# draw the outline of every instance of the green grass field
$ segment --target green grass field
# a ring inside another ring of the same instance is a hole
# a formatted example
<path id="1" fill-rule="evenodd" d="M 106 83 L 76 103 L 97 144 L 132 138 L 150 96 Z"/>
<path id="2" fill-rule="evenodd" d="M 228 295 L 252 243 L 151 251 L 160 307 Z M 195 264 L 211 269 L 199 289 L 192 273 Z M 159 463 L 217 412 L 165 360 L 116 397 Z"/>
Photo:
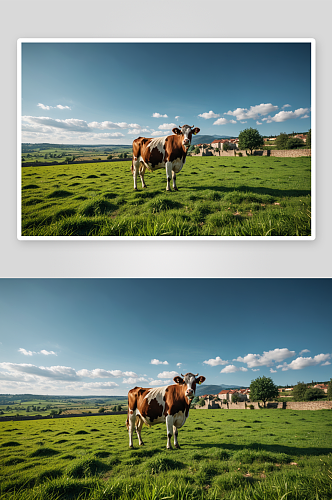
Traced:
<path id="1" fill-rule="evenodd" d="M 332 456 L 331 411 L 252 410 L 191 410 L 189 419 L 179 433 L 180 450 L 166 450 L 166 427 L 163 423 L 149 428 L 143 427 L 142 436 L 146 446 L 139 448 L 136 436 L 133 449 L 128 448 L 128 435 L 125 424 L 125 415 L 8 422 L 1 423 L 0 444 L 0 498 L 4 500 L 108 499 L 131 500 L 201 499 L 250 500 L 327 500 L 332 498 Z"/>
<path id="2" fill-rule="evenodd" d="M 165 192 L 166 182 L 164 169 L 152 173 L 146 173 L 145 178 L 148 188 L 143 190 L 139 181 L 138 191 L 134 191 L 129 161 L 108 163 L 67 165 L 47 167 L 23 167 L 22 172 L 22 236 L 311 236 L 311 159 L 306 157 L 292 158 L 258 157 L 189 157 L 182 171 L 177 177 L 178 192 Z"/>

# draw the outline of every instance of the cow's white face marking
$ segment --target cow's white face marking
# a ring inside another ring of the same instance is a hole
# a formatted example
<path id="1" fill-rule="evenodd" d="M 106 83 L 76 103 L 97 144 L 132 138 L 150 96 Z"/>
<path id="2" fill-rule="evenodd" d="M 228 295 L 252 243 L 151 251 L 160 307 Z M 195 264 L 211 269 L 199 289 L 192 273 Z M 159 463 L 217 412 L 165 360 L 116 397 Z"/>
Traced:
<path id="1" fill-rule="evenodd" d="M 184 137 L 183 137 L 182 145 L 188 149 L 190 147 L 191 143 L 189 136 L 190 132 L 191 132 L 191 128 L 188 126 L 186 127 L 182 127 L 181 131 Z"/>
<path id="2" fill-rule="evenodd" d="M 162 137 L 158 137 L 153 139 L 149 142 L 148 146 L 151 152 L 155 148 L 157 148 L 160 153 L 164 155 L 165 151 L 165 144 L 166 136 Z"/>
<path id="3" fill-rule="evenodd" d="M 190 374 L 186 374 L 183 380 L 187 387 L 186 392 L 187 393 L 185 393 L 188 398 L 188 399 L 192 399 L 194 397 L 195 393 L 193 387 L 192 387 L 195 380 L 195 376 L 193 374 L 189 373 Z"/>

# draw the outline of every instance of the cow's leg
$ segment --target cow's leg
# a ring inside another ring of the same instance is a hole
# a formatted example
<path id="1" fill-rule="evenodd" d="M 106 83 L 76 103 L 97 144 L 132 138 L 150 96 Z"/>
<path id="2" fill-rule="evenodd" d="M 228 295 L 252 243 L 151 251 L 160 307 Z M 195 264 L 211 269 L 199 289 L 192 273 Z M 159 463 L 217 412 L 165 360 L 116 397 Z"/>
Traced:
<path id="1" fill-rule="evenodd" d="M 139 170 L 139 174 L 141 179 L 142 184 L 142 188 L 147 188 L 147 187 L 144 180 L 144 176 L 146 168 L 142 163 Z"/>
<path id="2" fill-rule="evenodd" d="M 180 449 L 180 447 L 177 439 L 178 435 L 178 428 L 177 430 L 176 426 L 173 426 L 174 442 L 174 444 L 175 448 Z"/>
<path id="3" fill-rule="evenodd" d="M 176 174 L 174 170 L 172 172 L 173 186 L 173 188 L 176 192 L 178 189 L 176 185 Z"/>
<path id="4" fill-rule="evenodd" d="M 134 411 L 129 409 L 128 412 L 128 423 L 129 441 L 129 447 L 133 448 L 133 431 L 135 427 L 135 424 L 136 416 Z"/>
<path id="5" fill-rule="evenodd" d="M 167 440 L 167 449 L 172 449 L 171 440 L 171 438 L 173 434 L 173 416 L 169 415 L 167 415 L 166 418 Z"/>
<path id="6" fill-rule="evenodd" d="M 143 425 L 143 420 L 139 417 L 137 417 L 136 422 L 136 431 L 140 446 L 144 445 L 144 444 L 141 437 L 141 432 Z"/>
<path id="7" fill-rule="evenodd" d="M 132 171 L 133 175 L 134 183 L 134 190 L 137 190 L 137 173 L 139 172 L 140 162 L 138 158 L 137 157 L 133 157 Z"/>
<path id="8" fill-rule="evenodd" d="M 172 163 L 170 162 L 166 162 L 165 166 L 166 168 L 166 175 L 167 183 L 166 190 L 169 191 L 171 190 L 170 185 L 170 181 L 172 177 Z"/>

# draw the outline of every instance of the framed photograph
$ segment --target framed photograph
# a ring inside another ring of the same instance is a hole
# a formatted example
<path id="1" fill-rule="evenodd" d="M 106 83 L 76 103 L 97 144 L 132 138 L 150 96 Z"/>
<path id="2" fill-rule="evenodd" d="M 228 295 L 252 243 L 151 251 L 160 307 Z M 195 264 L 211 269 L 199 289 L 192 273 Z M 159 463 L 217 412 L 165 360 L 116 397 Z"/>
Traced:
<path id="1" fill-rule="evenodd" d="M 18 39 L 17 194 L 17 236 L 19 240 L 93 240 L 143 239 L 190 240 L 314 240 L 316 235 L 315 188 L 316 165 L 315 160 L 315 39 L 305 39 L 63 39 Z"/>

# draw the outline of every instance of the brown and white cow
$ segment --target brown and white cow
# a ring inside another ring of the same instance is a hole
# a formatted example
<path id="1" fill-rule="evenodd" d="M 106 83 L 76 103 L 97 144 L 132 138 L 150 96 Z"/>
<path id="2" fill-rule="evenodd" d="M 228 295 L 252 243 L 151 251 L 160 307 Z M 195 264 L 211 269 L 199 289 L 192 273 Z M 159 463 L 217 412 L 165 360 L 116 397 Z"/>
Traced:
<path id="1" fill-rule="evenodd" d="M 128 414 L 126 423 L 129 434 L 129 447 L 133 447 L 133 431 L 135 426 L 140 446 L 144 444 L 141 437 L 141 430 L 144 423 L 149 426 L 161 423 L 166 422 L 167 436 L 167 448 L 172 450 L 171 441 L 172 434 L 174 437 L 174 444 L 175 448 L 180 448 L 177 438 L 178 434 L 178 428 L 182 427 L 188 417 L 191 400 L 194 397 L 197 383 L 200 384 L 205 381 L 205 377 L 188 373 L 185 375 L 177 376 L 173 379 L 176 384 L 162 387 L 150 388 L 146 388 L 136 387 L 128 392 Z"/>
<path id="2" fill-rule="evenodd" d="M 176 174 L 181 171 L 186 160 L 187 152 L 191 144 L 192 134 L 196 134 L 201 130 L 193 126 L 183 125 L 182 127 L 172 129 L 173 135 L 163 137 L 149 138 L 139 137 L 133 141 L 133 160 L 131 168 L 134 180 L 134 189 L 137 190 L 137 175 L 139 172 L 143 188 L 147 187 L 144 180 L 144 176 L 146 169 L 153 172 L 158 169 L 165 168 L 167 183 L 166 190 L 170 192 L 170 180 L 173 179 L 173 189 L 178 190 L 176 183 Z"/>

